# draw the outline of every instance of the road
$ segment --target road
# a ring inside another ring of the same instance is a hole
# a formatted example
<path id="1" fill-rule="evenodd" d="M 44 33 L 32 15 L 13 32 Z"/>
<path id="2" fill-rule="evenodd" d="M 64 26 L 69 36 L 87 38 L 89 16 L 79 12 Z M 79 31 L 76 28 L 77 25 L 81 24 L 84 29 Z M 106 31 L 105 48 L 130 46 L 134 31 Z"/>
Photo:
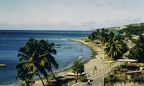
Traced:
<path id="1" fill-rule="evenodd" d="M 91 85 L 87 85 L 87 82 L 81 82 L 77 83 L 74 85 L 71 86 L 104 86 L 104 77 L 108 76 L 108 75 L 111 71 L 112 69 L 113 71 L 113 67 L 114 68 L 124 63 L 115 62 L 111 67 L 106 69 L 101 72 L 98 73 L 93 76 L 88 78 L 88 79 L 92 79 L 93 81 L 92 80 Z"/>

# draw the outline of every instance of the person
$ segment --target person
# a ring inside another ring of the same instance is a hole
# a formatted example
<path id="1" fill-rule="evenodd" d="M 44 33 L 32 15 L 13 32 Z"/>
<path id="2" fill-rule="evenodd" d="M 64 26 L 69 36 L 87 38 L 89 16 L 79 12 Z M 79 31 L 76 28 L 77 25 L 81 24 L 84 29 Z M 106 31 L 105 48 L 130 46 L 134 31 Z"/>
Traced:
<path id="1" fill-rule="evenodd" d="M 87 84 L 88 86 L 91 85 L 90 80 L 88 78 Z"/>

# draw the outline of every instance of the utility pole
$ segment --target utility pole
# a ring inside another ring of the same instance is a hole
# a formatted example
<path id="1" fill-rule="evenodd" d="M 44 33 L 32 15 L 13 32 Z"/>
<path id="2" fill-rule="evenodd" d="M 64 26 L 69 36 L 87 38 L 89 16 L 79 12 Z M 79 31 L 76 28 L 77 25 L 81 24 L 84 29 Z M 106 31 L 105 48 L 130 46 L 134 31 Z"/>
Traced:
<path id="1" fill-rule="evenodd" d="M 105 60 L 104 51 L 104 45 L 103 47 L 103 55 L 102 68 L 102 86 L 104 86 L 104 66 L 103 61 Z"/>

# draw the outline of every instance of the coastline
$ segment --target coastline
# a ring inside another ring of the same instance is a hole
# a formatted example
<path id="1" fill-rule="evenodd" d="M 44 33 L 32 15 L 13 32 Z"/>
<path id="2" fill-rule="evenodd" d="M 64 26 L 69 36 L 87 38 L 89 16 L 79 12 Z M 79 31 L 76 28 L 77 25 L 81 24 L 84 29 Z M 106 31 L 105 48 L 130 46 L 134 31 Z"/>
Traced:
<path id="1" fill-rule="evenodd" d="M 103 46 L 100 44 L 96 44 L 92 42 L 89 42 L 85 39 L 87 38 L 80 38 L 78 39 L 72 39 L 73 41 L 78 42 L 84 45 L 89 47 L 89 49 L 90 47 L 92 51 L 92 55 L 88 60 L 84 61 L 85 72 L 89 74 L 89 77 L 93 75 L 94 75 L 95 69 L 96 66 L 96 71 L 100 71 L 108 67 L 111 63 L 109 63 L 106 59 L 102 59 L 104 58 L 103 50 Z"/>
<path id="2" fill-rule="evenodd" d="M 69 40 L 74 41 L 82 44 L 88 47 L 92 50 L 92 56 L 88 59 L 84 61 L 85 72 L 87 76 L 87 77 L 91 77 L 92 76 L 97 72 L 102 70 L 110 65 L 110 63 L 105 63 L 104 61 L 106 60 L 102 59 L 103 55 L 103 51 L 102 50 L 103 48 L 101 44 L 97 44 L 90 42 L 88 42 L 84 39 L 86 38 L 80 38 L 78 39 L 71 39 Z M 68 73 L 72 73 L 72 71 L 71 67 L 66 69 L 65 69 L 61 71 L 55 73 L 56 78 L 58 76 L 64 76 Z M 35 79 L 35 86 L 40 85 L 38 86 L 43 86 L 40 80 L 41 79 L 37 79 L 36 81 Z M 45 78 L 44 81 L 45 82 L 46 82 Z M 103 68 L 102 66 L 103 64 Z"/>

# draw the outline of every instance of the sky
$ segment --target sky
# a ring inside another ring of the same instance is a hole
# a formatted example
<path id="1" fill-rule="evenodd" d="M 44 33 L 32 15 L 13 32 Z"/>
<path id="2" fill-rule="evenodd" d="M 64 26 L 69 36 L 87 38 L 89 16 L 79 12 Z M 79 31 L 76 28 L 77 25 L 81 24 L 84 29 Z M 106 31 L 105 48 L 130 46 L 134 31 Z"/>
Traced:
<path id="1" fill-rule="evenodd" d="M 35 29 L 36 30 L 40 29 L 49 30 L 90 30 L 99 28 L 114 27 L 132 23 L 139 23 L 144 22 L 144 0 L 0 0 L 0 30 L 11 30 L 16 29 L 21 30 L 25 29 L 26 30 L 31 30 Z"/>

